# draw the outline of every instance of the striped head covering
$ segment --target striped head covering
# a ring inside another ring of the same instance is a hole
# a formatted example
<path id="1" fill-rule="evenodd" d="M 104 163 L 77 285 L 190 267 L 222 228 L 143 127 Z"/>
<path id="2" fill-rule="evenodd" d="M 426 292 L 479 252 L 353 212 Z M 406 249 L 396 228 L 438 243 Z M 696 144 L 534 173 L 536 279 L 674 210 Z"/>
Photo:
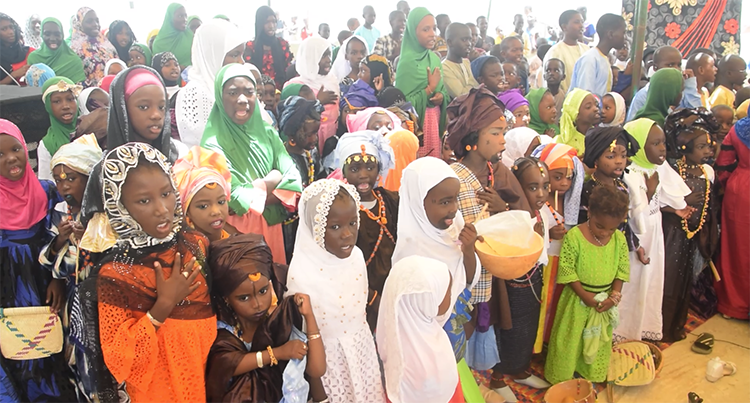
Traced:
<path id="1" fill-rule="evenodd" d="M 225 157 L 220 154 L 197 146 L 195 146 L 190 149 L 189 153 L 182 158 L 176 161 L 173 170 L 177 186 L 183 202 L 183 206 L 186 212 L 192 199 L 202 188 L 213 184 L 217 184 L 224 189 L 227 199 L 230 198 L 231 186 L 230 188 L 231 176 Z"/>

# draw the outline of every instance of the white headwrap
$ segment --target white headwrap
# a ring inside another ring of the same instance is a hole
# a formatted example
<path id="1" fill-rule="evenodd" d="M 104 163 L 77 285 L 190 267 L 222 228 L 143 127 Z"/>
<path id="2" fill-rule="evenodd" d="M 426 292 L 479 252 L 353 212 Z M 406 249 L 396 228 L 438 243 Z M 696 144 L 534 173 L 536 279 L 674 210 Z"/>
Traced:
<path id="1" fill-rule="evenodd" d="M 527 127 L 520 127 L 510 130 L 505 134 L 506 148 L 502 155 L 502 159 L 501 160 L 506 167 L 511 168 L 514 164 L 515 160 L 524 156 L 528 148 L 535 138 L 540 138 L 540 135 L 535 131 Z"/>
<path id="2" fill-rule="evenodd" d="M 458 178 L 457 174 L 442 160 L 432 157 L 423 157 L 412 162 L 404 169 L 399 192 L 399 220 L 397 232 L 397 241 L 392 258 L 394 267 L 401 259 L 414 255 L 433 258 L 445 262 L 453 278 L 450 309 L 447 313 L 436 318 L 441 326 L 446 323 L 458 297 L 467 286 L 463 255 L 458 239 L 460 232 L 464 226 L 464 220 L 461 212 L 457 211 L 451 227 L 445 230 L 438 229 L 429 222 L 424 206 L 424 201 L 429 191 L 447 178 Z M 478 264 L 475 278 L 472 283 L 476 281 L 481 270 Z"/>
<path id="3" fill-rule="evenodd" d="M 333 71 L 326 75 L 322 75 L 318 74 L 320 61 L 327 50 L 331 50 L 331 44 L 326 40 L 320 37 L 310 37 L 301 42 L 296 59 L 296 69 L 301 80 L 316 93 L 317 93 L 322 86 L 326 90 L 335 92 L 338 96 L 340 94 L 339 81 Z"/>
<path id="4" fill-rule="evenodd" d="M 419 256 L 411 256 L 401 260 L 392 268 L 386 281 L 381 300 L 376 334 L 378 351 L 383 362 L 388 399 L 393 403 L 422 402 L 448 402 L 455 392 L 458 378 L 452 346 L 446 333 L 437 320 L 438 308 L 446 293 L 450 282 L 450 274 L 446 265 L 441 261 Z"/>
<path id="5" fill-rule="evenodd" d="M 109 68 L 115 64 L 117 64 L 121 66 L 123 71 L 124 70 L 128 68 L 127 64 L 123 61 L 117 58 L 111 58 L 105 65 L 104 72 L 105 76 L 110 75 L 109 70 Z"/>
<path id="6" fill-rule="evenodd" d="M 80 137 L 72 142 L 61 146 L 51 159 L 50 164 L 50 170 L 53 170 L 55 166 L 62 164 L 75 171 L 83 175 L 89 176 L 94 166 L 101 160 L 103 153 L 94 134 L 89 134 Z"/>
<path id="7" fill-rule="evenodd" d="M 357 132 L 344 134 L 338 141 L 334 154 L 333 166 L 329 167 L 334 169 L 339 168 L 343 169 L 346 159 L 351 155 L 364 153 L 377 158 L 379 166 L 379 174 L 384 180 L 389 170 L 395 168 L 395 156 L 389 140 L 384 137 L 379 131 L 366 130 Z"/>
<path id="8" fill-rule="evenodd" d="M 338 81 L 342 81 L 351 73 L 352 69 L 349 60 L 346 59 L 347 48 L 350 41 L 355 39 L 361 42 L 365 49 L 366 55 L 369 54 L 368 45 L 366 41 L 362 37 L 355 35 L 348 37 L 342 44 L 330 71 L 337 77 Z"/>
<path id="9" fill-rule="evenodd" d="M 92 112 L 87 108 L 87 103 L 90 96 L 93 92 L 97 90 L 102 91 L 105 95 L 109 96 L 106 91 L 98 87 L 88 87 L 90 88 L 83 89 L 78 96 L 78 103 L 79 113 L 81 117 L 87 115 Z"/>
<path id="10" fill-rule="evenodd" d="M 206 22 L 198 28 L 193 39 L 191 60 L 192 66 L 189 71 L 189 83 L 195 83 L 204 87 L 210 94 L 212 101 L 214 97 L 214 82 L 216 76 L 223 65 L 224 57 L 228 52 L 246 41 L 238 27 L 224 19 L 213 19 Z"/>
<path id="11" fill-rule="evenodd" d="M 614 92 L 610 92 L 604 95 L 608 95 L 614 98 L 615 104 L 616 109 L 614 118 L 612 122 L 608 123 L 601 123 L 601 126 L 605 127 L 609 127 L 621 125 L 624 123 L 626 116 L 626 103 L 624 98 L 618 93 Z"/>

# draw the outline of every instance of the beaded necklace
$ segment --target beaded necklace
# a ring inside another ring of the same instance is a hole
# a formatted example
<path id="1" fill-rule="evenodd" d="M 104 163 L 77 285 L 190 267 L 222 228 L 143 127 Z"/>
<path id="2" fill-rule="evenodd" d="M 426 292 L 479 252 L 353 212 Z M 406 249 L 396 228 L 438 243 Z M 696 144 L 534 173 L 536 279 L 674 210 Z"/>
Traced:
<path id="1" fill-rule="evenodd" d="M 692 231 L 689 228 L 687 219 L 681 219 L 682 227 L 686 234 L 688 239 L 692 239 L 702 228 L 705 222 L 708 211 L 708 206 L 710 195 L 711 184 L 705 169 L 702 165 L 687 165 L 684 159 L 677 161 L 677 165 L 678 171 L 683 180 L 686 179 L 687 174 L 686 169 L 692 169 L 699 168 L 706 182 L 706 189 L 704 197 L 704 201 L 698 227 Z"/>
<path id="2" fill-rule="evenodd" d="M 617 178 L 612 178 L 613 182 L 615 186 L 615 187 L 622 188 L 627 188 L 623 181 L 621 179 Z M 596 177 L 594 172 L 591 177 L 593 181 L 599 185 L 602 185 L 602 181 L 601 183 Z"/>
<path id="3" fill-rule="evenodd" d="M 76 284 L 78 284 L 79 277 L 80 273 L 87 269 L 91 265 L 91 254 L 90 252 L 79 247 L 80 239 L 75 245 L 78 253 L 76 256 L 75 279 Z M 68 221 L 73 221 L 74 219 L 71 207 L 69 205 L 67 208 L 67 217 Z M 83 264 L 79 266 L 79 260 L 80 256 L 83 256 Z"/>
<path id="4" fill-rule="evenodd" d="M 557 225 L 565 224 L 564 223 L 564 217 L 561 216 L 559 220 L 558 217 L 558 215 L 554 208 L 553 208 L 549 202 L 550 201 L 546 201 L 546 204 L 552 214 L 553 218 L 554 218 Z M 560 220 L 561 218 L 562 222 Z"/>
<path id="5" fill-rule="evenodd" d="M 394 237 L 386 227 L 387 221 L 385 204 L 382 196 L 379 191 L 372 190 L 372 192 L 377 201 L 379 215 L 375 216 L 371 211 L 360 204 L 359 209 L 366 213 L 369 218 L 377 223 L 380 227 L 378 238 L 370 257 L 366 260 L 366 266 L 371 262 L 378 250 L 385 233 L 391 241 L 395 244 L 396 242 Z"/>
<path id="6" fill-rule="evenodd" d="M 312 157 L 312 153 L 309 151 L 305 150 L 305 154 L 307 158 L 308 166 L 308 184 L 312 183 L 314 180 L 315 171 L 314 162 Z"/>

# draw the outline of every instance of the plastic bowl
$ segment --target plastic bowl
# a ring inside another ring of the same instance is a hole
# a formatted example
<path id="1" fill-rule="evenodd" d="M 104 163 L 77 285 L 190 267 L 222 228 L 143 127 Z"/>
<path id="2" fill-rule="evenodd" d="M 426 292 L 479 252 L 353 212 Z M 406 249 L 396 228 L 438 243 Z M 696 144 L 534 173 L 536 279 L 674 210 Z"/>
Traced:
<path id="1" fill-rule="evenodd" d="M 502 243 L 502 241 L 490 239 L 486 236 L 483 237 L 491 243 L 492 247 L 486 242 L 477 241 L 475 244 L 475 249 L 483 267 L 494 276 L 506 280 L 516 279 L 530 271 L 534 266 L 541 255 L 544 241 L 542 237 L 535 232 L 532 241 L 524 248 L 520 248 L 507 245 Z"/>

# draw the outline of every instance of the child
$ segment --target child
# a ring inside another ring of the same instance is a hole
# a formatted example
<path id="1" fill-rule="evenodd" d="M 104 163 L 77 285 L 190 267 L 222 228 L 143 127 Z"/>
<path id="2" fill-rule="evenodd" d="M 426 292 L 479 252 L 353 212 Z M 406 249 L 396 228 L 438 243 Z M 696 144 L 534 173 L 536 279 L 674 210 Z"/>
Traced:
<path id="1" fill-rule="evenodd" d="M 736 55 L 727 55 L 718 63 L 718 72 L 715 83 L 715 87 L 709 99 L 709 103 L 712 108 L 718 105 L 726 105 L 734 109 L 735 92 L 734 89 L 737 86 L 744 86 L 747 76 L 747 63 L 740 57 Z"/>
<path id="2" fill-rule="evenodd" d="M 51 158 L 61 146 L 70 142 L 70 134 L 75 131 L 79 110 L 77 98 L 82 88 L 65 77 L 56 76 L 46 81 L 42 89 L 42 100 L 49 116 L 50 126 L 38 147 L 37 153 L 38 159 L 38 177 L 42 180 L 53 180 L 50 164 Z"/>
<path id="3" fill-rule="evenodd" d="M 200 232 L 208 238 L 212 243 L 230 236 L 224 229 L 224 225 L 229 215 L 229 205 L 231 176 L 225 158 L 218 153 L 194 146 L 187 155 L 176 162 L 173 168 L 176 184 L 181 196 L 181 200 L 185 214 L 185 222 L 191 228 Z"/>
<path id="4" fill-rule="evenodd" d="M 43 20 L 41 24 L 43 43 L 40 49 L 37 49 L 28 56 L 26 61 L 29 66 L 40 63 L 45 64 L 54 71 L 57 76 L 66 77 L 76 84 L 80 84 L 86 80 L 86 76 L 82 60 L 69 46 L 70 41 L 65 39 L 63 27 L 59 20 L 49 17 Z"/>
<path id="5" fill-rule="evenodd" d="M 104 69 L 104 73 L 102 77 L 108 75 L 116 75 L 120 72 L 128 67 L 125 62 L 119 59 L 113 58 L 106 62 Z"/>
<path id="6" fill-rule="evenodd" d="M 576 149 L 578 155 L 584 155 L 585 147 L 585 133 L 600 122 L 599 105 L 597 100 L 594 95 L 586 91 L 574 88 L 566 97 L 560 121 L 560 135 L 554 140 L 558 143 L 566 144 Z"/>
<path id="7" fill-rule="evenodd" d="M 52 274 L 39 263 L 38 257 L 42 248 L 55 238 L 52 227 L 60 222 L 60 213 L 55 210 L 54 206 L 63 201 L 52 182 L 36 178 L 28 161 L 28 152 L 23 135 L 16 125 L 5 119 L 0 119 L 0 217 L 0 235 L 4 239 L 0 249 L 0 278 L 4 286 L 0 298 L 0 308 L 28 307 L 49 305 L 52 312 L 59 313 L 65 304 L 65 284 L 63 280 L 53 278 Z M 70 382 L 64 355 L 59 353 L 33 360 L 8 360 L 0 355 L 0 395 L 3 401 L 30 401 L 45 400 L 74 401 L 76 397 Z"/>
<path id="8" fill-rule="evenodd" d="M 626 103 L 624 98 L 619 93 L 613 92 L 607 92 L 602 99 L 602 109 L 601 113 L 602 117 L 600 125 L 604 127 L 620 126 L 624 123 L 626 116 Z"/>
<path id="9" fill-rule="evenodd" d="M 734 112 L 730 106 L 724 105 L 717 105 L 711 109 L 711 111 L 717 121 L 719 127 L 716 133 L 717 137 L 717 142 L 719 146 L 722 144 L 724 139 L 731 129 L 735 123 L 735 119 Z"/>
<path id="10" fill-rule="evenodd" d="M 511 36 L 504 38 L 498 46 L 500 51 L 499 58 L 504 64 L 506 75 L 507 77 L 509 74 L 510 67 L 505 65 L 511 65 L 515 66 L 518 80 L 518 85 L 514 86 L 510 86 L 511 89 L 518 88 L 521 90 L 522 94 L 526 94 L 529 89 L 527 63 L 524 57 L 524 44 L 522 39 L 517 36 Z M 511 81 L 510 76 L 507 80 Z"/>
<path id="11" fill-rule="evenodd" d="M 270 76 L 266 75 L 261 75 L 261 81 L 263 89 L 263 95 L 261 100 L 265 106 L 265 108 L 274 119 L 274 120 L 278 120 L 277 113 L 276 92 L 275 81 Z"/>
<path id="12" fill-rule="evenodd" d="M 480 84 L 484 84 L 487 89 L 494 94 L 497 95 L 508 90 L 509 86 L 506 80 L 505 73 L 502 65 L 496 57 L 487 55 L 483 55 L 471 62 L 471 69 L 472 73 L 476 80 Z"/>
<path id="13" fill-rule="evenodd" d="M 713 151 L 713 137 L 711 133 L 715 132 L 718 125 L 711 113 L 701 107 L 700 109 L 682 109 L 669 115 L 666 122 L 665 127 L 668 149 L 674 155 L 680 157 L 676 161 L 675 168 L 692 192 L 684 201 L 696 211 L 687 219 L 683 219 L 674 214 L 663 214 L 663 223 L 665 250 L 665 285 L 662 309 L 663 321 L 663 340 L 667 342 L 679 341 L 685 338 L 685 325 L 690 302 L 694 276 L 705 268 L 716 250 L 718 242 L 718 227 L 715 198 L 711 194 L 715 176 L 713 168 L 706 163 Z"/>
<path id="14" fill-rule="evenodd" d="M 286 86 L 285 86 L 283 91 L 281 92 L 280 99 L 281 102 L 286 101 L 286 99 L 292 96 L 299 96 L 309 101 L 313 101 L 316 100 L 316 97 L 311 89 L 307 85 L 301 84 L 291 84 Z"/>
<path id="15" fill-rule="evenodd" d="M 657 49 L 651 50 L 653 57 L 653 70 L 649 72 L 649 77 L 653 77 L 656 72 L 662 69 L 672 69 L 681 70 L 682 64 L 682 54 L 677 48 L 670 46 L 662 46 Z M 636 114 L 642 109 L 646 102 L 652 80 L 651 82 L 647 82 L 643 87 L 638 90 L 630 103 L 626 121 L 628 122 L 634 120 Z M 646 63 L 646 58 L 644 55 L 644 63 Z M 650 51 L 647 49 L 644 54 Z M 698 105 L 688 107 L 698 107 Z M 689 79 L 686 84 L 691 82 Z"/>
<path id="16" fill-rule="evenodd" d="M 538 296 L 542 294 L 542 266 L 548 262 L 546 252 L 544 249 L 539 260 L 526 274 L 516 279 L 506 280 L 505 283 L 512 325 L 511 329 L 496 327 L 496 333 L 501 362 L 494 367 L 490 387 L 507 400 L 516 400 L 513 392 L 503 379 L 503 375 L 507 375 L 516 382 L 537 389 L 547 389 L 551 384 L 528 372 L 534 347 L 540 315 L 541 302 Z M 534 157 L 524 157 L 515 161 L 512 171 L 520 183 L 536 218 L 535 231 L 544 237 L 548 243 L 547 227 L 539 211 L 546 206 L 550 185 L 549 172 L 546 166 Z"/>
<path id="17" fill-rule="evenodd" d="M 514 115 L 515 121 L 513 128 L 528 127 L 529 124 L 530 114 L 529 102 L 524 97 L 519 89 L 514 88 L 501 93 L 498 97 L 509 111 Z"/>
<path id="18" fill-rule="evenodd" d="M 544 76 L 547 86 L 555 101 L 555 105 L 557 112 L 555 123 L 558 124 L 562 115 L 562 111 L 566 95 L 566 92 L 562 91 L 561 84 L 566 77 L 565 72 L 565 64 L 559 59 L 551 58 L 546 61 L 544 67 L 545 71 Z"/>
<path id="19" fill-rule="evenodd" d="M 662 303 L 664 292 L 664 257 L 665 253 L 664 236 L 662 228 L 662 210 L 668 214 L 676 214 L 685 219 L 689 218 L 692 208 L 686 204 L 685 199 L 691 192 L 680 176 L 670 166 L 662 164 L 666 161 L 665 136 L 663 130 L 653 120 L 642 118 L 626 124 L 625 128 L 638 142 L 640 149 L 633 158 L 624 179 L 630 190 L 630 202 L 629 223 L 644 249 L 645 254 L 652 257 L 648 266 L 631 254 L 631 282 L 623 287 L 623 303 L 620 310 L 620 324 L 615 329 L 614 333 L 617 340 L 626 339 L 644 340 L 662 340 Z"/>
<path id="20" fill-rule="evenodd" d="M 555 137 L 559 132 L 559 125 L 556 123 L 557 119 L 557 109 L 555 103 L 555 99 L 551 92 L 545 88 L 538 88 L 530 91 L 526 96 L 529 106 L 529 114 L 530 118 L 528 127 L 529 127 L 541 135 L 546 135 L 551 138 Z"/>
<path id="21" fill-rule="evenodd" d="M 335 168 L 341 169 L 346 182 L 356 187 L 360 200 L 359 212 L 360 224 L 357 245 L 364 255 L 368 276 L 368 291 L 367 320 L 373 333 L 378 321 L 378 312 L 385 282 L 391 268 L 391 260 L 396 243 L 399 197 L 397 192 L 389 191 L 378 185 L 394 165 L 395 155 L 384 136 L 374 130 L 351 132 L 341 138 L 335 151 Z"/>
<path id="22" fill-rule="evenodd" d="M 180 88 L 180 67 L 176 57 L 170 52 L 163 52 L 154 55 L 151 67 L 160 75 L 164 82 L 167 93 L 167 98 L 171 100 Z"/>
<path id="23" fill-rule="evenodd" d="M 369 53 L 367 44 L 363 38 L 355 35 L 345 40 L 340 49 L 333 63 L 332 72 L 339 80 L 339 87 L 342 94 L 348 92 L 350 86 L 358 79 L 360 63 Z"/>
<path id="24" fill-rule="evenodd" d="M 521 74 L 519 68 L 516 64 L 507 62 L 502 62 L 502 66 L 505 78 L 508 84 L 508 90 L 517 89 L 522 92 L 521 85 Z"/>
<path id="25" fill-rule="evenodd" d="M 431 51 L 435 43 L 435 19 L 429 11 L 421 6 L 410 11 L 396 74 L 398 78 L 396 85 L 405 95 L 407 101 L 413 105 L 419 120 L 417 126 L 423 130 L 423 139 L 420 143 L 419 157 L 429 155 L 435 157 L 439 156 L 441 146 L 440 139 L 445 131 L 447 121 L 445 109 L 450 101 L 449 96 L 443 83 L 440 58 Z"/>
<path id="26" fill-rule="evenodd" d="M 349 133 L 366 130 L 378 131 L 383 135 L 401 126 L 401 121 L 397 116 L 388 110 L 380 107 L 372 107 L 359 111 L 354 115 L 347 115 L 347 128 Z"/>
<path id="27" fill-rule="evenodd" d="M 454 394 L 459 380 L 449 338 L 436 319 L 449 310 L 451 283 L 452 279 L 445 263 L 434 259 L 418 256 L 409 256 L 394 266 L 386 282 L 380 309 L 383 313 L 378 321 L 377 344 L 383 363 L 387 394 L 390 401 L 399 402 L 448 402 Z"/>
<path id="28" fill-rule="evenodd" d="M 681 103 L 684 86 L 682 71 L 672 68 L 659 69 L 652 77 L 645 104 L 635 115 L 635 119 L 643 118 L 647 118 L 654 121 L 661 127 L 663 127 L 665 119 L 669 112 L 670 108 L 677 108 Z"/>
<path id="29" fill-rule="evenodd" d="M 512 129 L 505 134 L 506 146 L 501 160 L 506 167 L 512 168 L 517 159 L 530 156 L 535 149 L 541 145 L 541 136 L 535 131 L 526 127 L 520 127 L 522 128 Z M 550 140 L 545 143 L 551 142 Z"/>
<path id="30" fill-rule="evenodd" d="M 563 40 L 552 46 L 545 56 L 544 63 L 546 72 L 551 60 L 559 60 L 555 68 L 560 68 L 559 75 L 560 78 L 554 86 L 559 87 L 559 91 L 563 94 L 567 94 L 569 90 L 575 64 L 590 48 L 583 40 L 584 19 L 579 11 L 573 10 L 565 10 L 560 16 L 558 21 L 563 34 Z M 553 86 L 545 74 L 546 86 L 552 90 Z M 553 96 L 558 92 L 553 89 Z"/>
<path id="31" fill-rule="evenodd" d="M 136 43 L 134 43 L 131 47 L 129 51 L 130 59 L 128 63 L 128 67 L 139 65 L 151 66 L 152 60 L 152 53 L 150 49 L 147 45 Z"/>
<path id="32" fill-rule="evenodd" d="M 624 282 L 629 281 L 629 265 L 628 250 L 624 236 L 617 228 L 628 214 L 628 196 L 613 188 L 601 186 L 594 189 L 589 202 L 589 220 L 577 226 L 565 235 L 560 253 L 560 265 L 556 283 L 565 285 L 560 298 L 549 345 L 549 350 L 544 370 L 546 378 L 554 384 L 571 379 L 577 374 L 593 383 L 606 381 L 612 348 L 612 332 L 617 323 L 617 309 L 623 296 L 621 292 Z"/>
<path id="33" fill-rule="evenodd" d="M 212 272 L 212 302 L 219 316 L 217 336 L 210 351 L 206 371 L 207 401 L 234 401 L 273 402 L 281 400 L 307 402 L 309 387 L 304 375 L 318 380 L 326 370 L 325 352 L 309 297 L 303 294 L 284 295 L 283 279 L 277 277 L 270 250 L 260 235 L 247 234 L 234 236 L 211 244 L 210 265 Z M 301 333 L 303 317 L 307 335 Z M 274 304 L 277 296 L 280 303 Z"/>
<path id="34" fill-rule="evenodd" d="M 471 73 L 471 67 L 469 57 L 470 52 L 473 48 L 473 44 L 471 41 L 471 32 L 466 25 L 459 23 L 448 24 L 447 33 L 447 42 L 448 48 L 447 57 L 442 63 L 445 85 L 450 96 L 454 98 L 468 93 L 470 89 L 478 86 L 478 85 Z"/>
<path id="35" fill-rule="evenodd" d="M 365 311 L 368 300 L 367 270 L 362 252 L 356 245 L 359 222 L 358 208 L 359 196 L 354 186 L 332 179 L 321 179 L 308 186 L 303 192 L 299 207 L 300 221 L 295 247 L 304 253 L 295 254 L 289 267 L 288 278 L 288 294 L 304 293 L 309 295 L 312 302 L 312 310 L 318 320 L 326 354 L 326 371 L 321 380 L 328 400 L 333 403 L 364 402 L 384 402 L 385 398 L 374 340 L 367 324 Z"/>
<path id="36" fill-rule="evenodd" d="M 622 16 L 613 14 L 604 14 L 597 23 L 598 43 L 596 47 L 589 50 L 576 61 L 571 78 L 570 89 L 580 89 L 590 92 L 600 98 L 613 89 L 613 76 L 608 56 L 612 49 L 621 49 L 625 44 L 626 23 Z"/>
<path id="37" fill-rule="evenodd" d="M 361 61 L 359 72 L 359 79 L 352 84 L 346 93 L 342 98 L 340 105 L 343 114 L 352 110 L 352 107 L 356 108 L 361 107 L 374 107 L 379 105 L 378 96 L 384 89 L 392 86 L 392 79 L 390 69 L 385 58 L 378 55 L 370 55 Z"/>

